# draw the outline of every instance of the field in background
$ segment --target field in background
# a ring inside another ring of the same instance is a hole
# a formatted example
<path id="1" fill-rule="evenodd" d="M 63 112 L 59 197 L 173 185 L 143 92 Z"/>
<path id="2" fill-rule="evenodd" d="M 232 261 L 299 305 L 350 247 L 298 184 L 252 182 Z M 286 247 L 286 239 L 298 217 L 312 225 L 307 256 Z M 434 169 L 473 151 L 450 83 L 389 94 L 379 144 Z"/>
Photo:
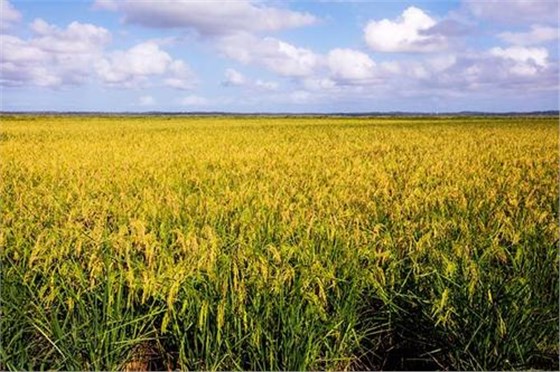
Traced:
<path id="1" fill-rule="evenodd" d="M 12 116 L 0 121 L 0 176 L 1 318 L 0 369 L 61 369 L 65 370 L 158 369 L 282 370 L 443 368 L 488 370 L 541 368 L 558 369 L 559 332 L 558 207 L 558 118 L 282 118 L 50 117 Z"/>

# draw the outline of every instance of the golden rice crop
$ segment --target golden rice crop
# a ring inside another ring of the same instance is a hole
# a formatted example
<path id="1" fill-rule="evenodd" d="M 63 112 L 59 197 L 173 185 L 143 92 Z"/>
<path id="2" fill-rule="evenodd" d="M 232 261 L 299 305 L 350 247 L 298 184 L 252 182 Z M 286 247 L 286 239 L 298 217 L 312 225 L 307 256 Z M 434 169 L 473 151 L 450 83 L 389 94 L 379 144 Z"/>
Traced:
<path id="1" fill-rule="evenodd" d="M 0 125 L 0 203 L 2 213 L 0 239 L 2 266 L 0 368 L 5 369 L 128 369 L 137 364 L 156 369 L 234 369 L 269 370 L 407 368 L 503 369 L 558 368 L 558 118 L 439 118 L 98 117 L 3 116 Z"/>

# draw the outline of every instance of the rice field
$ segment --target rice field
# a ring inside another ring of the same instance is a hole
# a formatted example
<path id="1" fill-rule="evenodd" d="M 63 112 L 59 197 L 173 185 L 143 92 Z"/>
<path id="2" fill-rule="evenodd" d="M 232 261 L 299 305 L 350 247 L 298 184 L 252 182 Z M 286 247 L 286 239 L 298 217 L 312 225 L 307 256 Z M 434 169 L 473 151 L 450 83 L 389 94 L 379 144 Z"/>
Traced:
<path id="1" fill-rule="evenodd" d="M 518 370 L 559 368 L 559 130 L 557 117 L 454 117 L 396 118 L 274 117 L 100 117 L 2 116 L 0 123 L 0 227 L 1 267 L 0 370 L 318 370 L 417 369 Z"/>

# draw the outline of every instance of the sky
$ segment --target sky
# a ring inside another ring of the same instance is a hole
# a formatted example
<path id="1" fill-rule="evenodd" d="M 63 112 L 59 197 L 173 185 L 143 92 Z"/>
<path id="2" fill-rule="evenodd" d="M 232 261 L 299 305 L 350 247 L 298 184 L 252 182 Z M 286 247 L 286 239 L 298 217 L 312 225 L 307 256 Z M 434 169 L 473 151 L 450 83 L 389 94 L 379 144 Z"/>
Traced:
<path id="1" fill-rule="evenodd" d="M 559 6 L 557 0 L 355 1 L 255 1 L 248 0 L 212 1 L 120 0 L 62 1 L 0 0 L 0 63 L 1 111 L 84 111 L 129 112 L 161 111 L 174 112 L 203 111 L 252 112 L 436 112 L 481 111 L 493 112 L 559 110 Z"/>

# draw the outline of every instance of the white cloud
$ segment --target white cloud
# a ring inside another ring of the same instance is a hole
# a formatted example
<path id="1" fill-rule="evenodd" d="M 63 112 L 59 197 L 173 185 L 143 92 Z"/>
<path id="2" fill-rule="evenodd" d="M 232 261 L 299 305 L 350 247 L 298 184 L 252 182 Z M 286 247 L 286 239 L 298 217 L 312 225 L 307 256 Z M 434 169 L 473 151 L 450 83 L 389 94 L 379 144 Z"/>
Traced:
<path id="1" fill-rule="evenodd" d="M 156 44 L 150 43 L 142 43 L 133 47 L 126 51 L 118 51 L 114 52 L 108 57 L 99 62 L 96 67 L 98 74 L 108 83 L 122 83 L 133 79 L 137 77 L 142 77 L 150 75 L 162 75 L 167 69 L 172 60 L 171 56 L 159 48 Z"/>
<path id="2" fill-rule="evenodd" d="M 494 48 L 490 50 L 477 52 L 466 52 L 455 54 L 437 54 L 424 59 L 386 61 L 374 64 L 373 68 L 341 70 L 347 73 L 346 77 L 370 76 L 370 79 L 356 79 L 348 81 L 340 78 L 342 73 L 337 76 L 329 65 L 329 70 L 301 80 L 301 86 L 312 95 L 305 99 L 333 100 L 337 101 L 346 100 L 383 99 L 387 96 L 424 97 L 428 95 L 462 96 L 492 92 L 499 94 L 518 91 L 535 92 L 557 89 L 555 85 L 558 80 L 558 67 L 548 61 L 548 51 L 544 48 L 534 48 L 512 47 L 510 48 Z M 359 61 L 358 57 L 343 59 L 343 62 L 354 60 Z M 371 66 L 363 55 L 365 64 L 357 66 Z M 329 58 L 330 66 L 334 59 Z M 346 64 L 339 63 L 340 67 Z M 334 53 L 329 53 L 330 58 Z"/>
<path id="3" fill-rule="evenodd" d="M 375 63 L 370 58 L 367 54 L 359 51 L 348 49 L 333 49 L 328 53 L 327 60 L 328 66 L 333 77 L 335 79 L 346 81 L 356 81 L 365 80 L 373 78 L 374 74 Z"/>
<path id="4" fill-rule="evenodd" d="M 171 87 L 181 89 L 186 89 L 190 87 L 192 83 L 192 75 L 187 65 L 182 61 L 173 59 L 168 53 L 164 51 L 154 42 L 143 42 L 125 51 L 116 51 L 101 59 L 95 65 L 95 69 L 99 77 L 106 83 L 111 85 L 128 86 L 133 86 L 146 81 L 151 76 L 166 76 L 164 83 Z"/>
<path id="5" fill-rule="evenodd" d="M 168 0 L 158 1 L 137 1 L 129 0 L 119 1 L 97 0 L 93 6 L 98 9 L 117 10 L 123 14 L 125 22 L 138 24 L 149 27 L 164 28 L 187 28 L 196 30 L 200 35 L 221 35 L 244 31 L 254 32 L 259 31 L 272 31 L 309 25 L 314 23 L 318 20 L 311 14 L 292 11 L 288 9 L 278 8 L 266 5 L 259 1 L 238 0 L 234 1 L 172 1 Z"/>
<path id="6" fill-rule="evenodd" d="M 499 34 L 498 37 L 502 40 L 508 43 L 516 45 L 532 45 L 545 43 L 551 41 L 558 40 L 558 28 L 539 25 L 533 25 L 530 31 L 526 32 L 504 32 Z"/>
<path id="7" fill-rule="evenodd" d="M 250 90 L 257 89 L 263 91 L 272 91 L 277 90 L 279 86 L 277 82 L 271 81 L 265 81 L 260 79 L 254 80 L 250 79 L 246 77 L 238 71 L 229 67 L 225 72 L 225 78 L 222 82 L 222 85 L 227 87 L 230 86 L 243 87 Z"/>
<path id="8" fill-rule="evenodd" d="M 22 64 L 39 63 L 43 60 L 51 58 L 50 54 L 32 43 L 14 36 L 8 35 L 2 35 L 2 42 L 3 52 L 0 59 L 3 63 L 17 63 Z"/>
<path id="9" fill-rule="evenodd" d="M 262 44 L 263 48 L 261 57 L 267 67 L 271 70 L 285 76 L 305 76 L 311 74 L 318 64 L 319 60 L 316 54 L 309 49 L 301 48 L 295 46 L 277 39 L 269 38 L 265 38 Z"/>
<path id="10" fill-rule="evenodd" d="M 419 94 L 443 90 L 447 93 L 461 95 L 471 94 L 476 91 L 482 94 L 501 94 L 505 92 L 518 92 L 523 91 L 523 93 L 548 91 L 552 89 L 557 89 L 558 73 L 558 68 L 555 64 L 549 63 L 547 50 L 543 48 L 533 48 L 517 47 L 503 48 L 497 47 L 486 51 L 478 52 L 466 52 L 447 61 L 440 61 L 434 64 L 427 61 L 417 66 L 422 75 L 421 67 L 426 74 L 426 78 L 421 78 L 413 72 L 412 66 L 400 66 L 400 73 L 393 81 L 402 87 L 400 89 Z"/>
<path id="11" fill-rule="evenodd" d="M 516 47 L 504 48 L 497 47 L 490 50 L 491 55 L 513 62 L 509 67 L 509 71 L 517 75 L 521 75 L 532 76 L 537 74 L 541 70 L 548 66 L 548 51 L 544 48 L 536 48 Z"/>
<path id="12" fill-rule="evenodd" d="M 206 106 L 210 103 L 209 102 L 206 98 L 200 96 L 194 95 L 189 95 L 184 97 L 178 102 L 182 105 L 187 106 L 196 106 L 194 107 Z"/>
<path id="13" fill-rule="evenodd" d="M 131 87 L 146 81 L 151 77 L 161 77 L 161 84 L 180 89 L 191 89 L 194 82 L 194 76 L 187 64 L 180 60 L 176 60 L 160 48 L 156 42 L 144 42 L 124 51 L 116 51 L 107 53 L 105 49 L 111 40 L 111 33 L 104 28 L 89 24 L 74 22 L 63 28 L 50 24 L 41 19 L 35 19 L 30 26 L 33 36 L 27 40 L 9 35 L 1 35 L 3 52 L 0 57 L 0 84 L 10 86 L 32 85 L 55 88 L 63 85 L 74 84 L 82 84 L 93 78 L 97 78 L 106 84 L 124 87 Z"/>
<path id="14" fill-rule="evenodd" d="M 228 68 L 225 72 L 225 79 L 222 81 L 222 85 L 227 86 L 241 86 L 246 84 L 246 80 L 244 76 L 239 72 L 234 69 Z"/>
<path id="15" fill-rule="evenodd" d="M 513 24 L 536 23 L 552 23 L 557 24 L 559 6 L 557 1 L 551 0 L 538 0 L 534 1 L 526 0 L 487 0 L 483 1 L 479 0 L 463 0 L 465 4 L 472 14 L 479 18 L 500 22 Z"/>
<path id="16" fill-rule="evenodd" d="M 227 56 L 242 63 L 254 63 L 259 64 L 265 67 L 269 70 L 286 77 L 299 77 L 311 75 L 321 62 L 319 56 L 309 49 L 297 47 L 284 41 L 269 37 L 259 38 L 247 33 L 239 33 L 218 39 L 218 47 L 221 52 Z"/>
<path id="17" fill-rule="evenodd" d="M 312 24 L 318 20 L 308 13 L 302 13 L 268 5 L 263 2 L 246 0 L 222 2 L 182 1 L 143 2 L 135 1 L 112 1 L 104 0 L 95 2 L 94 7 L 111 10 L 117 10 L 123 14 L 125 21 L 152 27 L 165 27 L 184 28 L 196 30 L 199 34 L 208 37 L 222 54 L 238 62 L 263 66 L 270 71 L 285 77 L 302 77 L 311 75 L 320 64 L 320 57 L 308 49 L 298 47 L 273 37 L 260 37 L 253 33 L 261 31 L 272 31 Z M 228 70 L 222 85 L 239 86 L 248 84 L 244 77 L 234 70 Z M 264 84 L 253 83 L 251 86 L 266 90 L 274 90 L 278 86 L 271 82 Z M 168 80 L 168 85 L 176 85 L 176 81 Z"/>
<path id="18" fill-rule="evenodd" d="M 164 84 L 169 87 L 177 89 L 184 90 L 192 89 L 195 85 L 196 81 L 195 75 L 190 68 L 184 61 L 178 60 L 173 60 L 168 67 L 168 77 L 164 80 Z"/>
<path id="19" fill-rule="evenodd" d="M 393 21 L 386 19 L 378 21 L 370 21 L 365 28 L 364 33 L 366 42 L 374 51 L 389 52 L 432 52 L 442 50 L 447 48 L 447 38 L 443 35 L 436 33 L 431 33 L 428 31 L 437 25 L 436 21 L 419 8 L 413 7 L 408 7 L 397 20 Z"/>
<path id="20" fill-rule="evenodd" d="M 544 67 L 547 65 L 548 51 L 544 48 L 537 48 L 515 47 L 503 48 L 497 47 L 491 49 L 490 52 L 491 55 L 512 60 L 517 62 L 526 63 L 532 63 L 537 66 Z"/>
<path id="21" fill-rule="evenodd" d="M 149 96 L 141 96 L 139 99 L 139 104 L 142 106 L 151 106 L 155 105 L 156 102 L 154 98 L 153 97 L 148 95 Z"/>
<path id="22" fill-rule="evenodd" d="M 357 50 L 341 49 L 331 50 L 324 58 L 324 63 L 319 65 L 313 74 L 292 79 L 292 89 L 278 92 L 267 97 L 288 104 L 303 104 L 312 107 L 316 104 L 339 104 L 346 101 L 349 105 L 359 102 L 377 102 L 388 98 L 402 97 L 408 99 L 430 96 L 445 97 L 466 97 L 475 95 L 501 95 L 514 94 L 521 90 L 529 94 L 555 90 L 558 79 L 558 66 L 548 61 L 548 51 L 544 48 L 534 48 L 512 47 L 510 48 L 495 48 L 484 51 L 469 51 L 432 54 L 422 59 L 398 59 L 376 63 L 366 54 Z"/>
<path id="23" fill-rule="evenodd" d="M 3 51 L 0 57 L 1 84 L 10 86 L 27 84 L 40 86 L 55 87 L 66 84 L 75 84 L 82 83 L 90 76 L 91 70 L 90 66 L 99 58 L 105 45 L 110 41 L 110 34 L 106 29 L 92 25 L 73 22 L 63 30 L 38 19 L 32 25 L 35 36 L 27 40 L 9 35 L 2 35 L 2 45 Z"/>
<path id="24" fill-rule="evenodd" d="M 84 24 L 77 22 L 73 22 L 68 25 L 66 29 L 61 29 L 41 19 L 35 19 L 31 25 L 32 30 L 37 36 L 30 42 L 45 51 L 57 53 L 88 54 L 100 50 L 111 41 L 111 36 L 108 30 L 89 24 Z"/>
<path id="25" fill-rule="evenodd" d="M 21 14 L 9 1 L 5 0 L 0 0 L 0 31 L 6 30 L 10 28 L 13 24 L 19 22 L 22 18 Z"/>

